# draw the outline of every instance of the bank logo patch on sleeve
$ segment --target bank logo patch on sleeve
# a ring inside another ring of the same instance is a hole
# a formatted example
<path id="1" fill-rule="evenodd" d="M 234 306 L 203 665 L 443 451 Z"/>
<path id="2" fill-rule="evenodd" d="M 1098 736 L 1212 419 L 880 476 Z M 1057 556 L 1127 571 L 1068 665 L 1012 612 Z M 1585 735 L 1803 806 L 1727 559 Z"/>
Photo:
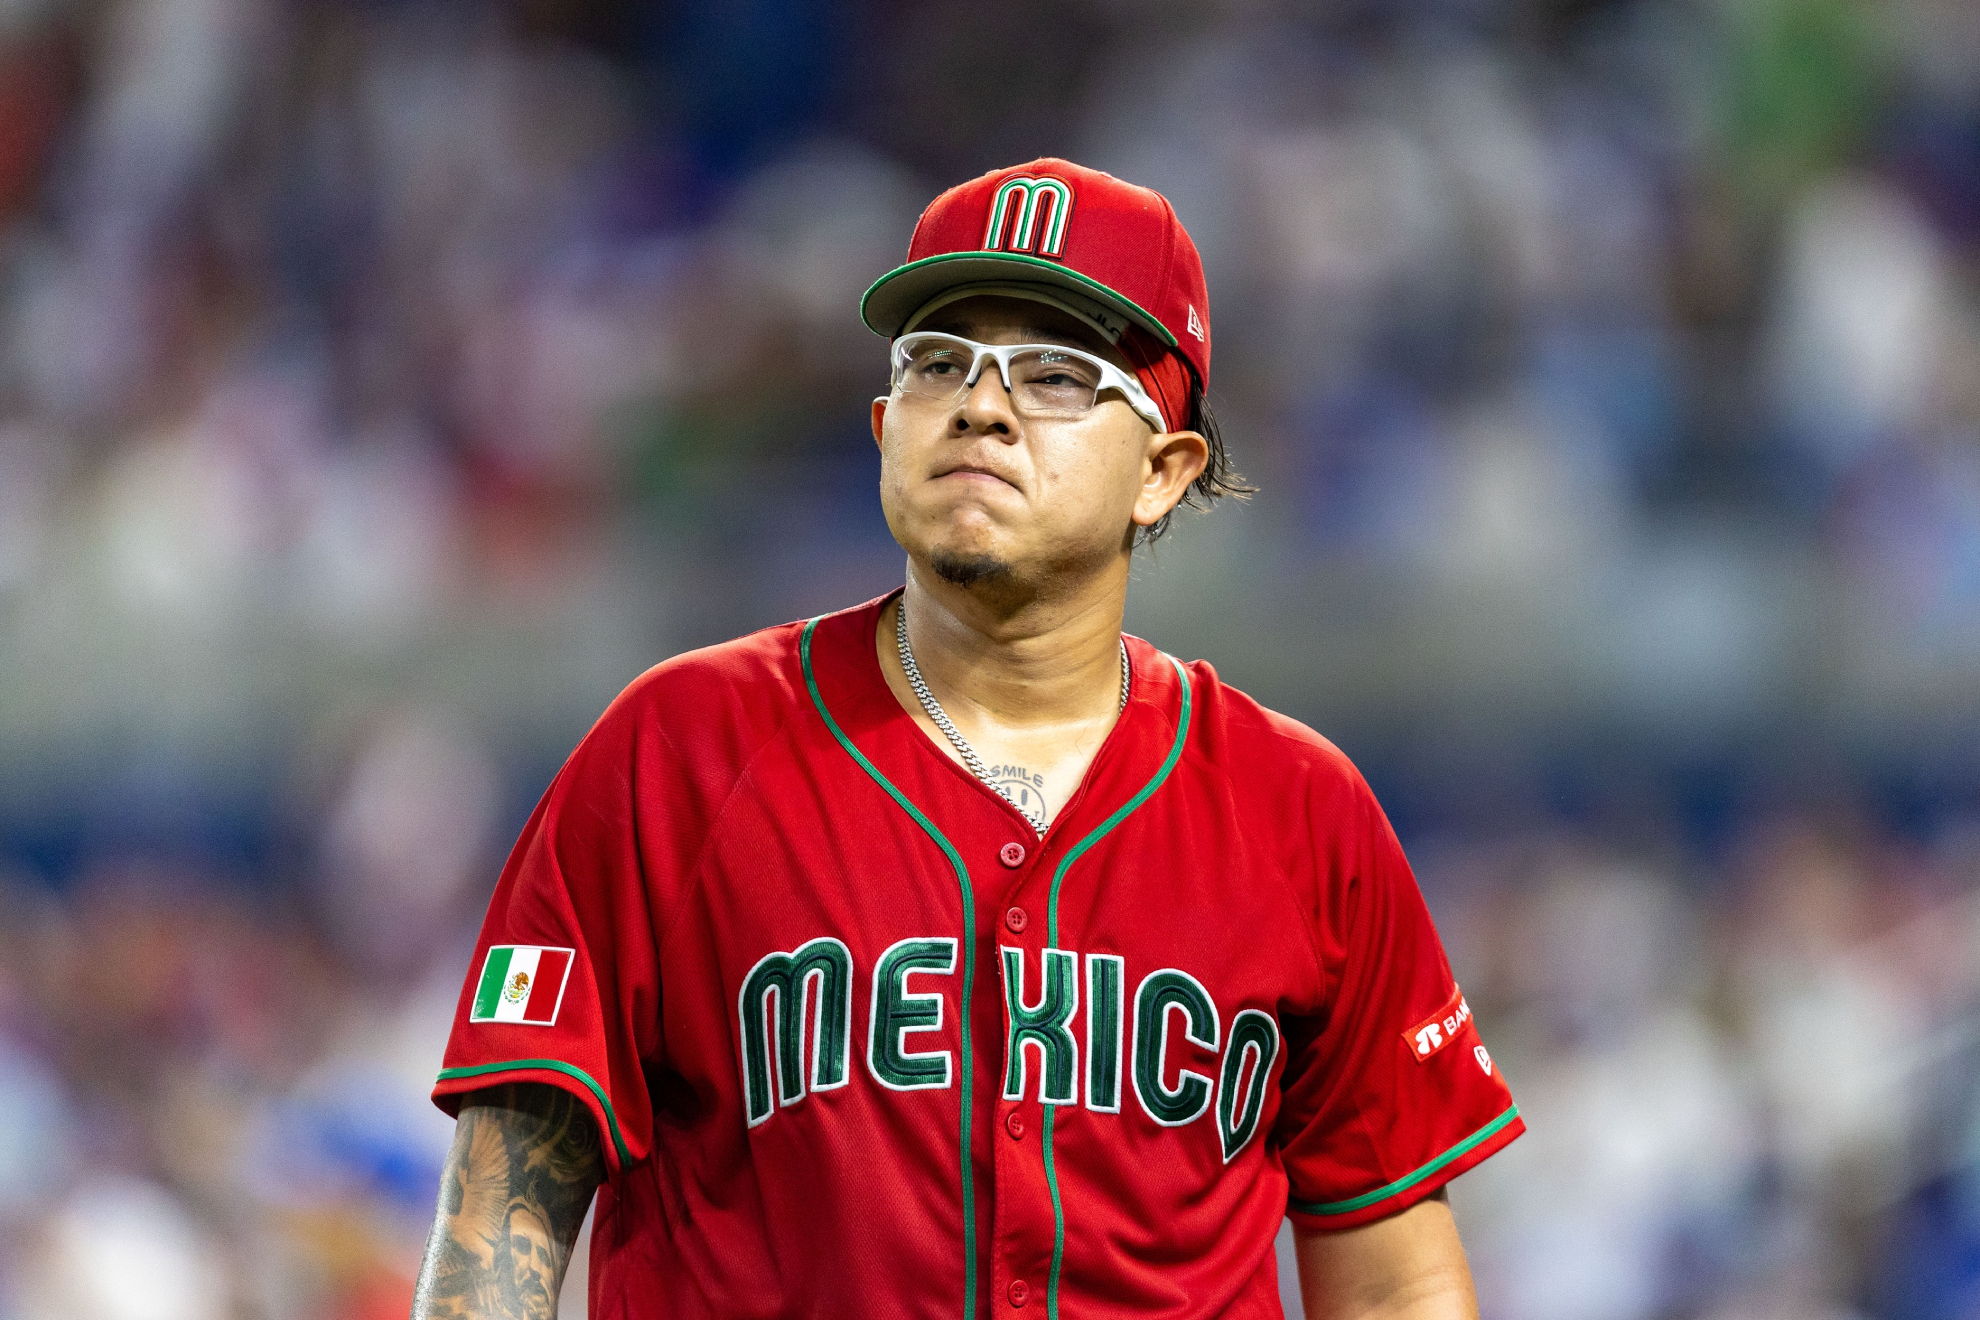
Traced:
<path id="1" fill-rule="evenodd" d="M 470 1022 L 505 1022 L 547 1026 L 555 1023 L 574 956 L 574 949 L 510 945 L 490 948 L 470 1012 Z"/>
<path id="2" fill-rule="evenodd" d="M 1420 1063 L 1432 1057 L 1452 1042 L 1471 1020 L 1471 1012 L 1460 988 L 1455 988 L 1450 1001 L 1434 1016 L 1410 1028 L 1403 1033 L 1403 1039 L 1413 1058 Z"/>

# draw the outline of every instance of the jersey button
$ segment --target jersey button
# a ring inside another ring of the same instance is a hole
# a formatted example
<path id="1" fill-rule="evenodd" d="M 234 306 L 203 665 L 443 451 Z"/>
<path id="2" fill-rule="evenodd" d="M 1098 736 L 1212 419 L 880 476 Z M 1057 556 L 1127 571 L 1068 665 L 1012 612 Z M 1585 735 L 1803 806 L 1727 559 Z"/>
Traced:
<path id="1" fill-rule="evenodd" d="M 1026 856 L 1026 850 L 1022 844 L 1012 841 L 1003 845 L 999 852 L 999 859 L 1006 867 L 1015 869 L 1023 864 Z"/>
<path id="2" fill-rule="evenodd" d="M 1023 1307 L 1027 1302 L 1029 1295 L 1029 1286 L 1024 1280 L 1018 1279 L 1011 1282 L 1008 1288 L 1008 1295 L 1010 1303 L 1013 1307 Z"/>
<path id="3" fill-rule="evenodd" d="M 1025 1130 L 1025 1125 L 1022 1113 L 1013 1110 L 1007 1116 L 1005 1125 L 1011 1137 L 1015 1140 L 1023 1137 Z"/>
<path id="4" fill-rule="evenodd" d="M 1007 927 L 1014 933 L 1022 933 L 1027 927 L 1029 918 L 1027 912 L 1021 907 L 1013 906 L 1006 911 L 1005 918 Z"/>

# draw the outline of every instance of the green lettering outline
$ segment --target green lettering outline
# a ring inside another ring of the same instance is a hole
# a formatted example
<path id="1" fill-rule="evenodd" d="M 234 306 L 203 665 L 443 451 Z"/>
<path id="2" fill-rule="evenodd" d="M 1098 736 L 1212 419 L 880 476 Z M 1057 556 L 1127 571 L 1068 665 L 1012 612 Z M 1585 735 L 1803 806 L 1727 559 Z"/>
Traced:
<path id="1" fill-rule="evenodd" d="M 837 1089 L 849 1083 L 852 958 L 846 945 L 835 937 L 816 937 L 790 952 L 773 951 L 760 958 L 743 979 L 736 998 L 747 1125 L 752 1128 L 767 1120 L 777 1109 L 801 1102 L 809 1092 Z M 803 1064 L 804 1042 L 809 1035 L 812 1064 L 808 1089 Z M 808 1034 L 804 1009 L 807 999 L 811 1004 Z"/>
<path id="2" fill-rule="evenodd" d="M 1258 1009 L 1243 1009 L 1234 1016 L 1226 1040 L 1217 1087 L 1217 1119 L 1224 1164 L 1230 1163 L 1256 1132 L 1267 1093 L 1269 1076 L 1280 1049 L 1280 1033 L 1274 1017 Z M 1235 1089 L 1243 1078 L 1245 1054 L 1254 1053 L 1258 1060 L 1243 1093 L 1243 1107 L 1238 1106 L 1239 1093 Z"/>
<path id="3" fill-rule="evenodd" d="M 894 1091 L 950 1088 L 953 1083 L 953 1055 L 947 1050 L 908 1053 L 904 1043 L 909 1032 L 936 1032 L 942 1029 L 945 995 L 936 991 L 908 992 L 906 979 L 914 974 L 952 975 L 956 969 L 958 941 L 952 937 L 915 937 L 900 939 L 884 951 L 876 962 L 872 980 L 867 1058 L 871 1074 L 880 1085 Z"/>
<path id="4" fill-rule="evenodd" d="M 1086 1072 L 1085 1107 L 1095 1112 L 1120 1114 L 1125 1035 L 1125 958 L 1114 954 L 1086 954 Z M 1100 1092 L 1109 1102 L 1096 1101 L 1096 1092 Z"/>
<path id="5" fill-rule="evenodd" d="M 1006 1074 L 1002 1095 L 1006 1101 L 1022 1101 L 1030 1091 L 1026 1046 L 1036 1045 L 1040 1059 L 1039 1103 L 1043 1105 L 1074 1105 L 1079 1101 L 1079 1042 L 1069 1026 L 1080 1002 L 1077 954 L 1047 947 L 1041 957 L 1041 997 L 1036 1007 L 1023 1004 L 1024 949 L 1003 945 L 1001 952 L 1007 1027 Z"/>
<path id="6" fill-rule="evenodd" d="M 1180 1127 L 1196 1120 L 1208 1111 L 1214 1097 L 1214 1079 L 1187 1068 L 1180 1069 L 1178 1087 L 1172 1092 L 1163 1088 L 1169 1032 L 1167 1022 L 1172 1011 L 1181 1012 L 1185 1018 L 1184 1037 L 1199 1048 L 1215 1053 L 1219 1049 L 1220 1027 L 1216 1004 L 1200 981 L 1180 969 L 1162 968 L 1144 977 L 1135 994 L 1135 1036 L 1132 1068 L 1136 1096 L 1147 1117 L 1163 1127 Z M 1208 1037 L 1200 1033 L 1207 1018 Z"/>

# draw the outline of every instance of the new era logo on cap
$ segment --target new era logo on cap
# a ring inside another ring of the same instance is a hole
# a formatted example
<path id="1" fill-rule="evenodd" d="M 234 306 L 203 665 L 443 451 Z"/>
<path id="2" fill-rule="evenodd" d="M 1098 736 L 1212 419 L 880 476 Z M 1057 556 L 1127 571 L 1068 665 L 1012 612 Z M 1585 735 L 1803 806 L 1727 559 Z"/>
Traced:
<path id="1" fill-rule="evenodd" d="M 539 1025 L 554 1025 L 574 958 L 574 949 L 510 945 L 490 948 L 470 1011 L 470 1022 L 502 1022 Z"/>
<path id="2" fill-rule="evenodd" d="M 1169 202 L 1160 193 L 1062 159 L 1046 158 L 990 173 L 944 192 L 923 212 L 911 240 L 907 263 L 877 280 L 861 302 L 862 319 L 878 334 L 895 337 L 921 307 L 940 294 L 971 284 L 1035 284 L 1069 290 L 1103 305 L 1184 358 L 1201 386 L 1207 387 L 1211 352 L 1209 305 L 1200 256 Z"/>

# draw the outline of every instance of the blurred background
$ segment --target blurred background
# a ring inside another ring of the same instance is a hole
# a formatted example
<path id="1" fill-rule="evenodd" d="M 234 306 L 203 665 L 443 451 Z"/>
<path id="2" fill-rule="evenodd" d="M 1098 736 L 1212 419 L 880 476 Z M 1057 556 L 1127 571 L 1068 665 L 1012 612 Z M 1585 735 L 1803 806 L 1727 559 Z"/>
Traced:
<path id="1" fill-rule="evenodd" d="M 884 347 L 854 316 L 861 289 L 901 258 L 917 210 L 942 186 L 1041 154 L 1064 154 L 1166 192 L 1203 249 L 1214 299 L 1216 410 L 1257 498 L 1182 523 L 1140 566 L 1130 626 L 1329 734 L 1365 768 L 1410 850 L 1465 987 L 1533 1131 L 1454 1191 L 1488 1318 L 1980 1317 L 1980 19 L 1967 0 L 1143 0 L 929 6 L 874 0 L 366 0 L 0 0 L 0 1315 L 10 1320 L 384 1320 L 404 1313 L 451 1126 L 425 1099 L 482 908 L 507 845 L 567 750 L 624 682 L 673 652 L 882 593 L 903 569 L 878 513 L 866 401 L 883 387 Z"/>

